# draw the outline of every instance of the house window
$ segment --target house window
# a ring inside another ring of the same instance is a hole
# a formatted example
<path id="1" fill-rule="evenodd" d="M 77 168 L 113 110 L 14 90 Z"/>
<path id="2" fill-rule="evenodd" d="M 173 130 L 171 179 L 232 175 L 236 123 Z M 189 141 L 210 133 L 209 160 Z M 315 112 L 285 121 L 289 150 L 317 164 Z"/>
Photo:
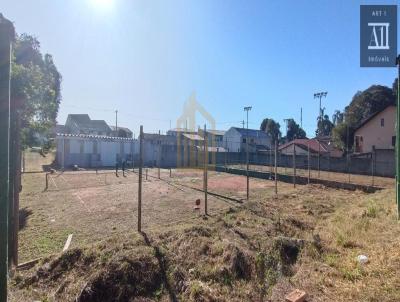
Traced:
<path id="1" fill-rule="evenodd" d="M 381 123 L 381 127 L 384 127 L 384 118 L 381 118 L 381 122 L 379 123 Z"/>
<path id="2" fill-rule="evenodd" d="M 396 136 L 392 136 L 392 146 L 394 147 L 396 143 Z"/>
<path id="3" fill-rule="evenodd" d="M 242 142 L 245 143 L 246 143 L 246 138 L 243 138 Z"/>
<path id="4" fill-rule="evenodd" d="M 363 151 L 363 137 L 358 135 L 356 135 L 355 138 L 355 152 L 360 153 L 364 152 Z"/>

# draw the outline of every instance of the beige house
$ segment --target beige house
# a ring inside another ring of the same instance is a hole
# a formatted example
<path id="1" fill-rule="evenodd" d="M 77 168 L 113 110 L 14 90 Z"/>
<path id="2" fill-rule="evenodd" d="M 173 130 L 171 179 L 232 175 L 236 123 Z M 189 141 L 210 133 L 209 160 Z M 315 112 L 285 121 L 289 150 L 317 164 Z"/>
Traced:
<path id="1" fill-rule="evenodd" d="M 396 107 L 392 105 L 387 107 L 383 110 L 374 114 L 364 121 L 356 130 L 354 135 L 355 149 L 355 153 L 367 153 L 372 152 L 374 148 L 377 149 L 394 149 L 396 137 L 395 134 Z"/>

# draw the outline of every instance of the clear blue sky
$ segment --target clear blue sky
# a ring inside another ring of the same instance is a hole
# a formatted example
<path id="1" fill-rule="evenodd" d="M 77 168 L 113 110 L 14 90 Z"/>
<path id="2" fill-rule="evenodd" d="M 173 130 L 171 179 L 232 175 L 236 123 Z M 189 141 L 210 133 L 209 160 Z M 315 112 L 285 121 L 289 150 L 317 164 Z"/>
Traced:
<path id="1" fill-rule="evenodd" d="M 310 136 L 314 134 L 319 103 L 313 99 L 313 92 L 328 91 L 328 97 L 322 101 L 327 113 L 331 116 L 335 109 L 343 109 L 351 100 L 356 91 L 365 89 L 374 84 L 392 85 L 396 72 L 396 68 L 359 68 L 359 4 L 396 4 L 397 1 L 300 0 L 292 1 L 227 1 L 205 0 L 200 1 L 96 0 L 2 0 L 1 12 L 15 23 L 16 30 L 34 35 L 40 40 L 43 52 L 51 53 L 63 77 L 62 90 L 63 98 L 58 118 L 59 123 L 64 123 L 68 113 L 88 113 L 94 119 L 103 119 L 114 124 L 114 110 L 119 109 L 119 125 L 129 127 L 137 134 L 141 123 L 146 132 L 167 131 L 171 120 L 173 127 L 181 112 L 184 101 L 195 91 L 199 102 L 215 117 L 218 129 L 226 129 L 232 126 L 241 126 L 240 121 L 245 118 L 243 106 L 252 105 L 249 126 L 258 129 L 263 117 L 273 117 L 284 129 L 283 119 L 293 117 L 300 123 L 300 108 L 303 107 L 303 127 Z"/>

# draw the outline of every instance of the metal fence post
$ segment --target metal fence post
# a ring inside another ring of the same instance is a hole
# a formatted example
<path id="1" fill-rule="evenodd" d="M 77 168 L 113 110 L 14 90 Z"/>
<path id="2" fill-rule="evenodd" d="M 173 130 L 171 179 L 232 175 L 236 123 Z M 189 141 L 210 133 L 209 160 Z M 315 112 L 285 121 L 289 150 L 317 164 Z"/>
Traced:
<path id="1" fill-rule="evenodd" d="M 9 241 L 8 237 L 9 225 L 8 217 L 9 213 L 9 170 L 10 158 L 9 141 L 10 135 L 9 131 L 10 121 L 10 109 L 11 101 L 10 97 L 11 77 L 11 62 L 12 48 L 11 43 L 14 38 L 14 28 L 11 22 L 5 18 L 0 13 L 0 100 L 0 193 L 0 279 L 0 301 L 7 301 L 7 286 L 8 264 L 8 247 Z"/>
<path id="2" fill-rule="evenodd" d="M 15 162 L 16 164 L 14 172 L 15 173 L 14 190 L 14 211 L 13 234 L 13 264 L 16 268 L 19 262 L 18 257 L 19 259 L 18 249 L 19 243 L 19 239 L 18 235 L 19 231 L 19 194 L 21 190 L 21 154 L 22 156 L 21 149 L 20 130 L 21 128 L 20 113 L 18 110 L 16 113 L 16 131 L 15 135 L 16 147 L 16 153 Z"/>
<path id="3" fill-rule="evenodd" d="M 141 232 L 141 219 L 142 199 L 142 177 L 143 157 L 143 127 L 141 124 L 140 129 L 140 137 L 139 142 L 140 140 L 140 144 L 139 149 L 140 147 L 139 156 L 139 172 L 138 201 L 138 232 Z M 147 177 L 147 172 L 146 175 Z"/>

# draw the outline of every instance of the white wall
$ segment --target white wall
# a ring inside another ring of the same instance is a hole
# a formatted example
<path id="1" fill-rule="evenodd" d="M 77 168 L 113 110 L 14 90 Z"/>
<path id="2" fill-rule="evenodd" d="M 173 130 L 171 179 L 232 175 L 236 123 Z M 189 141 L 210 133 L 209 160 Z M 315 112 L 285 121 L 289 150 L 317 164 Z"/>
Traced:
<path id="1" fill-rule="evenodd" d="M 134 154 L 138 153 L 137 141 L 117 139 L 106 139 L 93 137 L 73 136 L 56 136 L 57 158 L 57 163 L 62 167 L 69 167 L 75 164 L 81 165 L 82 167 L 94 165 L 103 166 L 115 166 L 117 154 L 126 158 L 129 154 Z M 94 142 L 97 142 L 97 153 L 99 157 L 95 156 L 94 149 Z M 69 147 L 64 148 L 64 144 L 63 141 L 65 141 L 67 146 L 69 145 Z M 121 153 L 121 148 L 123 152 Z"/>
<path id="2" fill-rule="evenodd" d="M 280 150 L 281 153 L 287 155 L 293 155 L 294 151 L 294 144 L 292 144 L 288 146 L 287 147 Z M 296 155 L 308 155 L 308 151 L 307 150 L 300 147 L 301 146 L 296 145 Z"/>

